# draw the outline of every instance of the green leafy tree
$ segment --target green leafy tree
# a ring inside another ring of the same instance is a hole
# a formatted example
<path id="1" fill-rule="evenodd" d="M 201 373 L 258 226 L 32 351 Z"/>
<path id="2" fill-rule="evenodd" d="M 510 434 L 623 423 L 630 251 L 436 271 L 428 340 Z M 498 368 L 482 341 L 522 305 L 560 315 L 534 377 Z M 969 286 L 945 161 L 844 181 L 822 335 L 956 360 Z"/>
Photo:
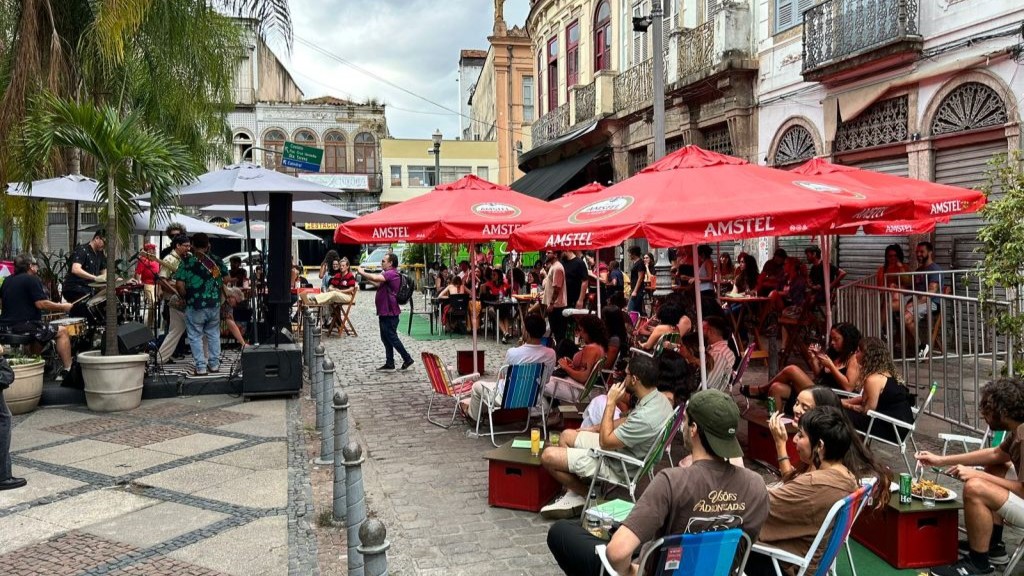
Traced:
<path id="1" fill-rule="evenodd" d="M 1018 150 L 1007 156 L 1000 156 L 989 162 L 992 168 L 983 191 L 988 195 L 1000 190 L 1002 195 L 986 204 L 982 212 L 986 224 L 979 230 L 978 237 L 983 244 L 984 259 L 979 263 L 978 272 L 982 285 L 979 295 L 985 312 L 1001 334 L 1010 335 L 1015 343 L 1011 359 L 1015 367 L 1021 358 L 1021 347 L 1024 342 L 1024 315 L 1021 308 L 1022 288 L 1024 284 L 1024 220 L 1024 157 Z M 996 306 L 993 295 L 1004 296 L 1011 307 Z"/>
<path id="2" fill-rule="evenodd" d="M 115 107 L 72 102 L 52 95 L 44 94 L 34 99 L 22 129 L 23 139 L 21 150 L 26 173 L 33 179 L 47 167 L 45 160 L 61 149 L 76 149 L 94 165 L 98 183 L 97 197 L 104 202 L 107 226 L 106 269 L 107 294 L 115 294 L 116 256 L 119 244 L 127 244 L 133 227 L 134 214 L 142 210 L 133 196 L 147 191 L 150 195 L 151 210 L 156 213 L 173 203 L 177 188 L 191 180 L 200 170 L 184 146 L 157 130 L 146 126 L 139 113 L 122 114 Z M 117 306 L 106 306 L 105 355 L 117 355 Z"/>

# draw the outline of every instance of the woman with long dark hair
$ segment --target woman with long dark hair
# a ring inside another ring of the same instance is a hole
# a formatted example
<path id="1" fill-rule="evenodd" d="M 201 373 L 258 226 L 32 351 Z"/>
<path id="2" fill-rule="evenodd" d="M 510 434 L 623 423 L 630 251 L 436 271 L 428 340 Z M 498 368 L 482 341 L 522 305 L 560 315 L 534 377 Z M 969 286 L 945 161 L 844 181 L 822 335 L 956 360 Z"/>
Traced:
<path id="1" fill-rule="evenodd" d="M 886 468 L 877 462 L 865 446 L 840 409 L 833 407 L 822 406 L 811 409 L 801 418 L 795 440 L 801 462 L 806 468 L 806 472 L 795 474 L 769 489 L 769 515 L 759 534 L 759 541 L 802 557 L 807 553 L 825 518 L 833 505 L 859 488 L 861 478 L 875 477 L 873 496 L 874 507 L 883 507 L 888 504 L 890 475 Z M 749 576 L 773 576 L 776 572 L 770 557 L 752 552 L 744 572 Z M 816 559 L 806 572 L 815 574 L 818 568 Z"/>
<path id="2" fill-rule="evenodd" d="M 857 356 L 858 345 L 861 341 L 861 334 L 854 324 L 844 322 L 834 325 L 829 335 L 829 348 L 823 352 L 814 347 L 810 348 L 810 365 L 812 372 L 811 376 L 797 365 L 788 365 L 767 384 L 762 386 L 741 386 L 741 393 L 752 398 L 774 397 L 777 406 L 783 407 L 784 413 L 791 414 L 797 394 L 812 387 L 816 384 L 846 391 L 854 391 L 857 387 L 861 370 Z"/>
<path id="3" fill-rule="evenodd" d="M 769 416 L 768 426 L 776 446 L 778 468 L 784 480 L 794 474 L 806 471 L 806 466 L 799 462 L 795 463 L 791 462 L 787 449 L 788 435 L 782 411 L 777 411 Z M 817 407 L 830 406 L 834 408 L 842 408 L 841 400 L 832 389 L 824 386 L 815 386 L 798 393 L 793 409 L 793 420 L 798 425 L 804 414 Z"/>
<path id="4" fill-rule="evenodd" d="M 860 396 L 843 400 L 843 406 L 847 409 L 850 420 L 858 430 L 866 431 L 870 422 L 869 410 L 912 424 L 914 416 L 912 409 L 914 399 L 895 366 L 888 346 L 881 338 L 869 337 L 861 340 L 857 356 L 860 367 L 859 387 L 862 391 Z M 872 429 L 871 435 L 897 442 L 895 426 L 885 423 L 878 423 Z M 907 430 L 900 428 L 899 433 L 900 440 L 906 436 Z"/>
<path id="5" fill-rule="evenodd" d="M 603 364 L 603 360 L 607 354 L 608 336 L 604 322 L 595 315 L 583 315 L 578 317 L 576 331 L 577 335 L 584 345 L 582 349 L 575 353 L 572 358 L 564 357 L 558 359 L 557 363 L 565 377 L 553 376 L 545 386 L 545 395 L 569 402 L 576 402 L 595 365 L 599 363 Z"/>
<path id="6" fill-rule="evenodd" d="M 332 275 L 333 267 L 333 262 L 340 259 L 339 253 L 335 250 L 331 248 L 326 254 L 321 263 L 319 272 L 321 280 L 321 287 L 322 291 L 327 291 L 329 281 Z"/>

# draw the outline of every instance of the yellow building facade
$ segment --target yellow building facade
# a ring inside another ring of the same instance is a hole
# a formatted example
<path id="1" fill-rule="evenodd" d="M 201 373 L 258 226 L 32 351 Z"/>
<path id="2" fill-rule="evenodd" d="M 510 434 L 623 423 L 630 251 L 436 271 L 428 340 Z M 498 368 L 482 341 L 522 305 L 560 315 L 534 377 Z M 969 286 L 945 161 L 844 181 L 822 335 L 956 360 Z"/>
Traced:
<path id="1" fill-rule="evenodd" d="M 383 189 L 380 199 L 381 206 L 398 203 L 425 194 L 438 184 L 453 182 L 469 174 L 473 174 L 485 180 L 494 181 L 499 169 L 498 163 L 497 142 L 491 141 L 442 140 L 440 148 L 440 175 L 435 173 L 434 145 L 432 139 L 382 139 L 380 143 L 383 169 Z"/>

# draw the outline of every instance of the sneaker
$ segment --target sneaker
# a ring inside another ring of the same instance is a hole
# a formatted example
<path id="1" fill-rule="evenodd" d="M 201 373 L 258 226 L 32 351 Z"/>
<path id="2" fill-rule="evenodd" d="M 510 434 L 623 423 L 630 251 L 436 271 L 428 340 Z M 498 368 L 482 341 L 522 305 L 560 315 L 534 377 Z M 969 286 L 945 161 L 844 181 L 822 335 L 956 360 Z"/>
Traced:
<path id="1" fill-rule="evenodd" d="M 995 570 L 991 564 L 983 568 L 978 567 L 968 558 L 963 558 L 951 565 L 937 567 L 930 570 L 929 574 L 932 576 L 969 576 L 993 574 Z"/>
<path id="2" fill-rule="evenodd" d="M 539 514 L 546 519 L 571 519 L 580 516 L 585 502 L 585 498 L 571 491 L 567 491 L 554 501 L 541 509 Z"/>
<path id="3" fill-rule="evenodd" d="M 395 370 L 395 366 L 386 364 L 376 369 L 378 371 L 391 371 Z"/>
<path id="4" fill-rule="evenodd" d="M 219 366 L 215 367 L 210 367 L 208 370 L 209 373 L 219 373 Z"/>
<path id="5" fill-rule="evenodd" d="M 404 371 L 406 370 L 414 364 L 414 361 L 411 359 L 404 361 L 400 368 L 400 370 Z"/>
<path id="6" fill-rule="evenodd" d="M 55 382 L 63 382 L 70 374 L 70 369 L 62 368 L 55 378 Z"/>
<path id="7" fill-rule="evenodd" d="M 994 565 L 1001 566 L 1006 565 L 1009 561 L 1009 557 L 1004 543 L 1000 542 L 990 547 L 989 554 L 989 562 Z M 970 551 L 968 539 L 961 539 L 958 544 L 959 551 L 961 556 L 966 556 Z"/>
<path id="8" fill-rule="evenodd" d="M 926 344 L 920 349 L 918 356 L 919 359 L 928 359 L 930 352 L 930 345 Z"/>
<path id="9" fill-rule="evenodd" d="M 208 371 L 204 369 L 204 370 L 195 369 L 194 374 L 194 376 L 206 376 L 208 375 Z"/>

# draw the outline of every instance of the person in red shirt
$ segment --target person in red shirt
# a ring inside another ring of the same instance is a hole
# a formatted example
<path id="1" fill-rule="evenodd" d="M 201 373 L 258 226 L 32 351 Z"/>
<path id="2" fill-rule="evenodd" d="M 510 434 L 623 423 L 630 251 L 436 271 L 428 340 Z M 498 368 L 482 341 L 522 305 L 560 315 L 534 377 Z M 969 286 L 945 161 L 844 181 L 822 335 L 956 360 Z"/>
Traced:
<path id="1" fill-rule="evenodd" d="M 147 243 L 139 254 L 138 261 L 134 276 L 135 280 L 143 285 L 146 304 L 145 315 L 147 325 L 149 325 L 152 318 L 156 318 L 154 312 L 156 300 L 155 290 L 160 269 L 160 262 L 156 256 L 156 245 L 151 243 Z"/>
<path id="2" fill-rule="evenodd" d="M 319 305 L 327 303 L 347 304 L 353 301 L 357 288 L 357 281 L 350 269 L 350 265 L 347 257 L 332 261 L 327 291 L 319 294 L 305 293 L 307 303 L 313 305 Z"/>

